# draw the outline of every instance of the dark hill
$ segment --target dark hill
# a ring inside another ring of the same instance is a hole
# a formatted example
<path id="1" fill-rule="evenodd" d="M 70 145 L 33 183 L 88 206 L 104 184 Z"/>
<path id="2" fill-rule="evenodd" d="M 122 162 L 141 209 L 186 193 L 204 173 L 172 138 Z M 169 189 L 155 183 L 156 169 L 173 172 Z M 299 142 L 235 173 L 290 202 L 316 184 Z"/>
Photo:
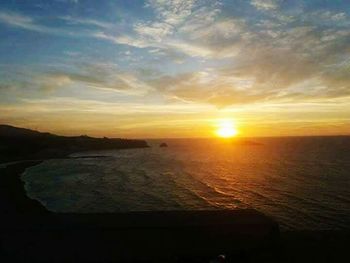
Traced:
<path id="1" fill-rule="evenodd" d="M 6 125 L 1 125 L 0 123 L 0 137 L 31 137 L 46 136 L 44 137 L 51 136 L 55 136 L 51 134 L 49 133 L 44 133 L 28 129 L 15 127 L 14 126 Z"/>
<path id="2" fill-rule="evenodd" d="M 95 138 L 84 135 L 80 136 L 60 136 L 48 133 L 44 133 L 28 129 L 14 127 L 7 125 L 0 125 L 0 162 L 12 161 L 26 159 L 39 159 L 64 157 L 69 154 L 75 152 L 93 150 L 119 149 L 138 148 L 148 147 L 146 141 L 140 140 L 135 140 L 116 138 Z"/>

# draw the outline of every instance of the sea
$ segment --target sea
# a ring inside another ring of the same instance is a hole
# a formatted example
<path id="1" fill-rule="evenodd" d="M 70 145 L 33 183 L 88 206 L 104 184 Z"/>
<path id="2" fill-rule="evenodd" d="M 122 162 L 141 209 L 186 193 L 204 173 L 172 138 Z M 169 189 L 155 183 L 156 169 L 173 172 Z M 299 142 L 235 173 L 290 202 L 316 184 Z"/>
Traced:
<path id="1" fill-rule="evenodd" d="M 309 230 L 350 229 L 350 137 L 340 136 L 338 137 L 295 137 L 273 138 L 252 138 L 242 141 L 218 139 L 177 139 L 147 140 L 150 148 L 75 153 L 71 157 L 85 157 L 81 158 L 47 160 L 26 170 L 22 176 L 28 196 L 39 201 L 49 210 L 56 212 L 95 213 L 104 213 L 138 211 L 230 209 L 253 208 L 277 220 L 282 230 Z M 163 141 L 169 147 L 158 147 Z"/>

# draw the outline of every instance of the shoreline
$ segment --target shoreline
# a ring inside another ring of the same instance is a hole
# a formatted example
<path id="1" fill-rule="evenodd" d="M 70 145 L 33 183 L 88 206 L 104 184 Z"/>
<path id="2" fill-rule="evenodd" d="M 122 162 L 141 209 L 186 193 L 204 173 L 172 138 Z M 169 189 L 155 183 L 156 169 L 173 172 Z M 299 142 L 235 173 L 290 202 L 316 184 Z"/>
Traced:
<path id="1" fill-rule="evenodd" d="M 0 163 L 0 172 L 5 175 L 0 177 L 0 191 L 1 189 L 0 207 L 3 207 L 3 213 L 7 215 L 10 214 L 22 213 L 31 214 L 53 214 L 55 213 L 49 210 L 39 201 L 35 199 L 30 198 L 27 194 L 25 187 L 25 182 L 21 179 L 21 175 L 29 168 L 40 164 L 45 161 L 55 159 L 75 159 L 98 158 L 107 158 L 110 156 L 95 155 L 91 156 L 87 156 L 69 157 L 71 156 L 63 157 L 42 159 L 32 160 L 26 160 L 16 161 L 8 163 Z"/>
<path id="2" fill-rule="evenodd" d="M 1 175 L 0 180 L 2 189 L 0 201 L 4 212 L 3 217 L 4 221 L 0 228 L 0 260 L 9 261 L 31 262 L 46 261 L 64 262 L 69 261 L 106 261 L 111 262 L 143 260 L 152 261 L 172 261 L 180 257 L 189 258 L 190 263 L 196 257 L 210 258 L 218 254 L 223 250 L 229 253 L 235 253 L 243 249 L 252 249 L 263 244 L 271 244 L 279 235 L 278 224 L 266 216 L 252 209 L 231 211 L 169 211 L 96 214 L 58 213 L 48 211 L 39 201 L 31 199 L 26 195 L 24 183 L 21 179 L 21 174 L 29 167 L 40 164 L 43 160 L 26 160 L 0 169 Z M 57 248 L 61 250 L 57 255 Z"/>
<path id="3" fill-rule="evenodd" d="M 83 155 L 81 156 L 69 156 L 63 157 L 32 160 L 26 160 L 16 161 L 9 163 L 0 163 L 0 173 L 5 175 L 0 176 L 0 187 L 1 195 L 0 204 L 3 209 L 2 210 L 4 214 L 15 213 L 32 214 L 36 215 L 43 214 L 70 215 L 84 216 L 101 214 L 105 215 L 112 214 L 131 214 L 135 212 L 107 213 L 66 213 L 59 213 L 48 210 L 41 202 L 28 196 L 25 187 L 25 183 L 21 178 L 22 174 L 30 167 L 38 165 L 47 160 L 60 159 L 75 159 L 98 158 L 107 158 L 111 156 L 103 155 Z M 313 230 L 308 229 L 294 230 L 289 230 L 279 231 L 288 235 L 291 233 L 312 233 L 321 232 L 325 233 L 340 232 L 342 231 L 350 233 L 350 228 L 348 229 L 335 229 Z M 166 211 L 175 212 L 170 210 Z M 185 210 L 187 212 L 193 212 Z M 202 209 L 197 211 L 203 211 Z M 161 211 L 155 211 L 156 213 Z M 178 210 L 182 212 L 184 211 Z"/>
<path id="4" fill-rule="evenodd" d="M 3 209 L 3 213 L 7 215 L 16 214 L 50 214 L 51 212 L 44 207 L 39 201 L 29 198 L 25 190 L 24 183 L 21 179 L 21 176 L 25 171 L 29 167 L 37 165 L 43 162 L 45 160 L 30 160 L 26 161 L 23 161 L 8 165 L 2 168 L 0 168 L 0 172 L 4 174 L 0 177 L 1 187 L 1 202 Z"/>
<path id="5" fill-rule="evenodd" d="M 55 213 L 48 210 L 38 201 L 28 197 L 21 176 L 27 168 L 42 163 L 44 159 L 22 161 L 0 168 L 1 204 L 4 222 L 0 227 L 0 260 L 9 261 L 31 262 L 46 261 L 107 261 L 112 262 L 142 260 L 151 260 L 145 262 L 174 261 L 180 257 L 189 259 L 181 262 L 192 262 L 199 257 L 207 262 L 220 253 L 224 253 L 235 262 L 338 262 L 348 258 L 348 245 L 350 241 L 350 230 L 340 231 L 335 230 L 323 231 L 293 231 L 279 232 L 278 223 L 266 216 L 254 210 L 185 211 L 139 212 L 100 214 Z M 56 254 L 59 247 L 60 253 Z"/>

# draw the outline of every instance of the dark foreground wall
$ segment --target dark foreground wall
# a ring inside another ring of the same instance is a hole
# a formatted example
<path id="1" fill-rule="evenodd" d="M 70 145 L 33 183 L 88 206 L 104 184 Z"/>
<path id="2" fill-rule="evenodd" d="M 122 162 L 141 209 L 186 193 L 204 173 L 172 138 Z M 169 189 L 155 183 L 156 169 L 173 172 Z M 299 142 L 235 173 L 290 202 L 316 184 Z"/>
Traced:
<path id="1" fill-rule="evenodd" d="M 51 214 L 45 215 L 24 215 L 6 220 L 2 220 L 0 231 L 0 262 L 208 262 L 221 262 L 213 260 L 220 254 L 226 255 L 226 262 L 349 262 L 350 257 L 349 252 L 350 237 L 348 232 L 327 231 L 323 232 L 302 232 L 278 233 L 275 223 L 262 215 L 251 210 L 241 211 L 218 211 L 138 213 L 99 215 L 76 215 L 72 214 L 60 215 Z"/>
<path id="2" fill-rule="evenodd" d="M 78 261 L 125 261 L 146 260 L 163 262 L 183 260 L 206 259 L 215 258 L 218 254 L 232 255 L 261 247 L 272 246 L 278 237 L 278 225 L 267 217 L 253 210 L 236 210 L 234 211 L 194 211 L 142 212 L 119 214 L 95 214 L 79 215 L 73 214 L 23 215 L 19 217 L 15 217 L 1 227 L 2 254 L 4 258 L 25 261 L 31 260 L 36 262 L 44 260 L 53 262 Z"/>

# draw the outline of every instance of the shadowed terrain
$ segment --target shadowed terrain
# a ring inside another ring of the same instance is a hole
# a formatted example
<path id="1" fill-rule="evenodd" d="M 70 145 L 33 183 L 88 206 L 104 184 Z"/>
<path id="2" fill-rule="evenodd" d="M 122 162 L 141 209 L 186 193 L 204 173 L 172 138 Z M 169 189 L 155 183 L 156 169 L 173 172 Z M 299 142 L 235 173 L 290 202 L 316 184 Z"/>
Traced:
<path id="1" fill-rule="evenodd" d="M 142 140 L 135 140 L 115 138 L 95 138 L 84 135 L 80 136 L 74 136 L 70 137 L 64 136 L 60 136 L 48 133 L 44 133 L 27 129 L 19 128 L 7 125 L 0 125 L 0 162 L 6 162 L 27 159 L 36 159 L 61 158 L 66 156 L 71 153 L 76 152 L 91 150 L 121 149 L 138 148 L 148 147 L 147 143 Z"/>

